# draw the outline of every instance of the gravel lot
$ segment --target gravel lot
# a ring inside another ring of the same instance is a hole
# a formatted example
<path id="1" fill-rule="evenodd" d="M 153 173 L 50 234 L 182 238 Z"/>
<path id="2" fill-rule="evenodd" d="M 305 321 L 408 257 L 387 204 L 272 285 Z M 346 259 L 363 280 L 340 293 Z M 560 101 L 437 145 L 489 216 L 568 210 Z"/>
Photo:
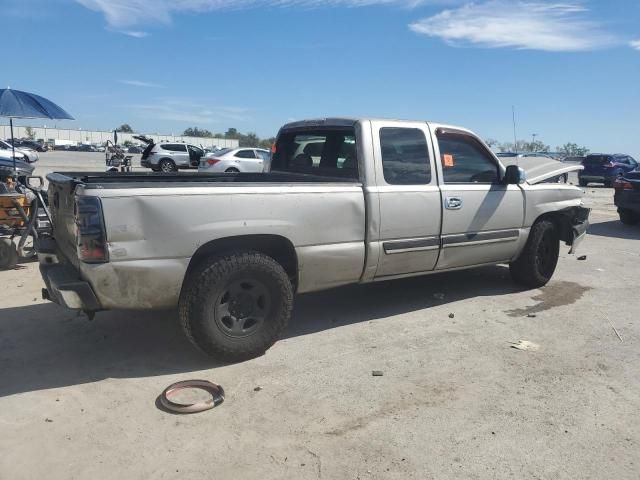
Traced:
<path id="1" fill-rule="evenodd" d="M 554 280 L 544 289 L 521 292 L 510 280 L 506 266 L 346 288 L 299 297 L 288 334 L 263 357 L 237 365 L 219 365 L 197 353 L 183 337 L 173 312 L 102 312 L 91 322 L 40 298 L 41 280 L 34 262 L 0 275 L 0 479 L 205 478 L 264 479 L 447 479 L 451 478 L 640 479 L 640 342 L 638 286 L 640 228 L 625 227 L 617 220 L 611 189 L 588 187 L 585 200 L 593 207 L 591 234 L 581 247 L 582 262 L 563 251 Z M 192 378 L 208 379 L 224 386 L 228 398 L 218 409 L 191 416 L 173 416 L 155 408 L 156 396 L 171 382 Z M 44 153 L 36 171 L 42 174 L 54 170 L 103 169 L 103 154 Z M 539 344 L 539 351 L 519 351 L 510 346 L 521 339 Z M 372 370 L 382 370 L 385 376 L 372 377 Z"/>

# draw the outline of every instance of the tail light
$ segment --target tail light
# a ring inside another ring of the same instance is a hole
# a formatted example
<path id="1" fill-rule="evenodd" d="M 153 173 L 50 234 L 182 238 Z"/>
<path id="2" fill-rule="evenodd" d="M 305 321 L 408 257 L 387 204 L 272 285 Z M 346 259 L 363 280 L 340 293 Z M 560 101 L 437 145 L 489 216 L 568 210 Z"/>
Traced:
<path id="1" fill-rule="evenodd" d="M 621 178 L 619 178 L 615 180 L 614 185 L 614 189 L 619 190 L 625 190 L 629 191 L 630 190 L 634 190 L 634 189 L 633 185 L 629 182 Z"/>
<path id="2" fill-rule="evenodd" d="M 273 143 L 270 150 L 272 154 L 275 154 L 277 152 L 277 148 L 276 143 Z"/>
<path id="3" fill-rule="evenodd" d="M 80 260 L 86 263 L 103 263 L 108 262 L 108 250 L 101 204 L 99 197 L 81 196 L 76 199 L 75 209 L 76 241 L 78 256 Z"/>
<path id="4" fill-rule="evenodd" d="M 220 159 L 214 158 L 209 158 L 211 159 L 207 159 L 207 163 L 209 166 L 213 166 L 221 161 Z"/>

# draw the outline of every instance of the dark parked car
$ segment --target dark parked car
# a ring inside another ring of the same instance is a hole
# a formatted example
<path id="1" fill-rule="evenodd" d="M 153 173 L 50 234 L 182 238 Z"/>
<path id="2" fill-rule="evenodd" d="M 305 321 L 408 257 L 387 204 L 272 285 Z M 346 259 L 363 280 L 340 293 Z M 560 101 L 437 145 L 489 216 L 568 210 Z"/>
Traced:
<path id="1" fill-rule="evenodd" d="M 128 153 L 133 154 L 139 154 L 143 153 L 144 149 L 144 148 L 139 146 L 133 145 L 128 148 Z"/>
<path id="2" fill-rule="evenodd" d="M 604 183 L 605 186 L 611 187 L 617 178 L 626 173 L 637 168 L 638 164 L 631 156 L 622 154 L 591 154 L 585 157 L 582 163 L 584 170 L 578 172 L 579 182 L 580 186 L 586 186 L 591 182 Z"/>
<path id="3" fill-rule="evenodd" d="M 92 145 L 88 144 L 82 144 L 77 147 L 77 151 L 84 152 L 96 152 L 98 151 L 96 147 Z"/>
<path id="4" fill-rule="evenodd" d="M 614 183 L 615 192 L 614 197 L 614 202 L 618 209 L 620 219 L 624 224 L 633 225 L 640 223 L 640 170 L 636 170 L 628 173 L 617 179 Z"/>

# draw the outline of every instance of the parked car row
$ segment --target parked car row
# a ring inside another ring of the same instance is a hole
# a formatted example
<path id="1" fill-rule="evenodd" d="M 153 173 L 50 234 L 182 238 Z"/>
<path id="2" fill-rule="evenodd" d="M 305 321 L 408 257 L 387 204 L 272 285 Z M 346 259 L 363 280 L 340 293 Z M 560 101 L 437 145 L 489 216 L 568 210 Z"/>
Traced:
<path id="1" fill-rule="evenodd" d="M 147 146 L 142 153 L 141 166 L 159 172 L 175 172 L 181 169 L 197 169 L 203 172 L 225 172 L 229 173 L 252 172 L 263 172 L 268 165 L 270 154 L 269 150 L 254 148 L 219 149 L 204 149 L 193 144 L 170 142 L 162 142 L 157 144 L 152 140 L 145 137 L 135 137 L 146 142 Z M 130 148 L 128 153 L 132 153 Z"/>
<path id="2" fill-rule="evenodd" d="M 38 152 L 45 152 L 50 149 L 48 145 L 44 142 L 30 139 L 12 139 L 8 138 L 5 143 L 14 144 L 16 148 L 20 148 L 29 149 Z"/>

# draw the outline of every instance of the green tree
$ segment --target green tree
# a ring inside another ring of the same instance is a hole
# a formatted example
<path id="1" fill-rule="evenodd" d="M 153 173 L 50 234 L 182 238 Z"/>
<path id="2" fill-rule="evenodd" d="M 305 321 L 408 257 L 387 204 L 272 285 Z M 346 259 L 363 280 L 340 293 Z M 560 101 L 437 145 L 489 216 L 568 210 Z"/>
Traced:
<path id="1" fill-rule="evenodd" d="M 260 142 L 260 140 L 258 136 L 254 133 L 249 133 L 245 135 L 240 134 L 239 137 L 239 146 L 242 147 L 256 147 Z"/>
<path id="2" fill-rule="evenodd" d="M 188 127 L 183 133 L 184 136 L 198 137 L 203 138 L 209 138 L 215 136 L 210 131 L 205 129 L 201 129 L 197 127 Z"/>
<path id="3" fill-rule="evenodd" d="M 27 136 L 30 140 L 34 140 L 35 138 L 35 132 L 32 127 L 28 126 L 26 127 L 25 128 L 25 132 Z"/>
<path id="4" fill-rule="evenodd" d="M 224 135 L 225 138 L 230 139 L 239 139 L 239 134 L 236 128 L 229 128 L 225 134 Z"/>
<path id="5" fill-rule="evenodd" d="M 586 156 L 590 151 L 589 149 L 583 146 L 581 147 L 574 143 L 569 142 L 562 146 L 557 147 L 557 151 L 566 157 L 579 156 Z"/>
<path id="6" fill-rule="evenodd" d="M 133 131 L 132 127 L 128 124 L 125 123 L 116 129 L 117 132 L 128 133 L 133 133 Z"/>
<path id="7" fill-rule="evenodd" d="M 275 143 L 275 137 L 271 137 L 269 138 L 260 140 L 259 144 L 258 142 L 258 147 L 270 150 L 272 145 Z"/>

